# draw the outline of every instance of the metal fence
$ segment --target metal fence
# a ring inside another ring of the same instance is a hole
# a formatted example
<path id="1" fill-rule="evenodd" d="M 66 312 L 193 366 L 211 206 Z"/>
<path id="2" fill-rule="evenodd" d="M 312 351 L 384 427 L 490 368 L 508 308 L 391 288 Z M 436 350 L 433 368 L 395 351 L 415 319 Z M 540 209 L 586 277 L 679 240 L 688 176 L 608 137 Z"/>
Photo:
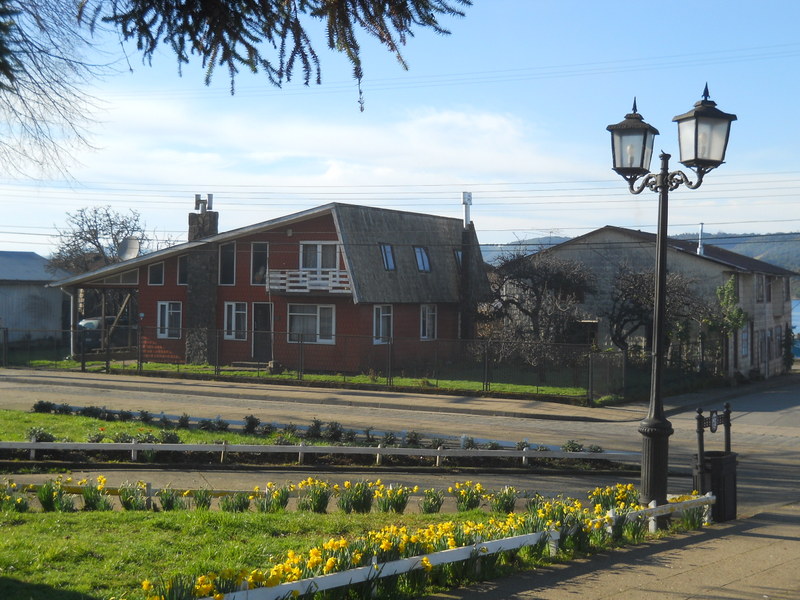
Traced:
<path id="1" fill-rule="evenodd" d="M 133 328 L 133 335 L 127 338 L 132 344 L 87 342 L 85 332 L 70 330 L 14 332 L 15 343 L 9 344 L 9 330 L 0 330 L 0 364 L 6 366 L 67 367 L 76 361 L 84 368 L 154 370 L 261 378 L 265 380 L 324 380 L 341 383 L 504 394 L 558 394 L 586 400 L 624 392 L 623 360 L 620 352 L 596 350 L 584 345 L 548 344 L 490 340 L 427 340 L 396 338 L 377 340 L 370 336 L 336 335 L 331 343 L 321 343 L 279 331 L 270 332 L 266 338 L 263 332 L 241 331 L 238 340 L 229 332 L 212 330 L 172 332 L 174 338 L 160 339 L 155 328 Z M 189 364 L 185 361 L 187 338 L 204 339 L 208 360 L 201 365 Z M 259 341 L 267 347 L 256 348 Z"/>

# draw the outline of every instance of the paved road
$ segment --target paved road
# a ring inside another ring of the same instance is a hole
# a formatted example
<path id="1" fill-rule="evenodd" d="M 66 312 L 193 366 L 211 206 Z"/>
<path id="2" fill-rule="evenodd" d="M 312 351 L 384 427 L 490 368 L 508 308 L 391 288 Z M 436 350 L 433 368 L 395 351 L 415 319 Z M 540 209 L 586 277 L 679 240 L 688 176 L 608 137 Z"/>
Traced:
<path id="1" fill-rule="evenodd" d="M 251 413 L 267 422 L 307 424 L 315 417 L 325 421 L 338 421 L 348 428 L 370 427 L 398 432 L 412 429 L 431 436 L 460 435 L 509 441 L 526 439 L 535 444 L 560 445 L 569 438 L 611 450 L 639 451 L 641 440 L 636 428 L 646 409 L 642 404 L 616 408 L 589 408 L 519 400 L 300 388 L 259 384 L 239 384 L 10 369 L 0 369 L 0 407 L 28 410 L 38 399 L 79 405 L 97 405 L 178 415 L 184 412 L 196 417 L 238 420 Z M 696 451 L 694 407 L 720 408 L 726 399 L 733 407 L 733 448 L 739 455 L 739 511 L 751 514 L 759 507 L 800 500 L 800 488 L 795 473 L 800 461 L 800 408 L 797 401 L 800 379 L 797 374 L 758 385 L 699 393 L 665 400 L 675 432 L 671 439 L 670 464 L 674 474 L 669 483 L 670 492 L 682 493 L 690 490 L 691 455 Z M 626 479 L 617 475 L 605 478 L 594 475 L 559 477 L 515 472 L 513 483 L 521 488 L 546 494 L 565 493 L 582 496 L 589 488 Z M 441 486 L 443 478 L 436 473 L 393 472 L 392 478 L 399 482 Z M 206 477 L 205 473 L 169 473 L 169 477 L 187 479 L 185 484 L 172 479 L 173 486 L 187 486 Z M 481 474 L 484 484 L 498 487 L 508 483 L 509 473 Z M 297 481 L 297 471 L 278 472 L 268 469 L 254 476 Z M 219 472 L 214 477 L 224 489 L 235 489 L 236 473 Z M 722 449 L 722 434 L 706 435 L 706 449 Z"/>

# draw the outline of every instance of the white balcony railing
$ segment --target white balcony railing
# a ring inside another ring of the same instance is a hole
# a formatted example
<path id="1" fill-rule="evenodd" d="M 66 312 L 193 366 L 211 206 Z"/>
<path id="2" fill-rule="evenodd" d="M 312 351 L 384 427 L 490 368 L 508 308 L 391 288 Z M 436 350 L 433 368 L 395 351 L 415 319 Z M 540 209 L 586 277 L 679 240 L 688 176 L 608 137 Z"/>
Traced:
<path id="1" fill-rule="evenodd" d="M 266 289 L 273 292 L 296 293 L 323 292 L 348 294 L 352 292 L 348 272 L 341 270 L 318 271 L 306 270 L 269 270 Z"/>

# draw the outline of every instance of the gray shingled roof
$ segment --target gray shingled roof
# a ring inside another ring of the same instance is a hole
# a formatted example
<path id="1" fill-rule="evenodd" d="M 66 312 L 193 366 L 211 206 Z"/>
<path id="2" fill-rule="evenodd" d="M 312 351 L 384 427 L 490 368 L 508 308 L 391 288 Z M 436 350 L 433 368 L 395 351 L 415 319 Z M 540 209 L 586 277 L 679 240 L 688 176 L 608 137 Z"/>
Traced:
<path id="1" fill-rule="evenodd" d="M 699 259 L 709 260 L 736 270 L 786 277 L 797 276 L 797 273 L 761 260 L 739 254 L 711 244 L 703 243 L 703 255 L 697 255 L 698 242 L 673 238 L 667 238 L 667 245 L 669 249 L 695 255 Z M 606 230 L 616 231 L 634 238 L 646 243 L 656 245 L 656 234 L 614 226 L 606 226 L 602 228 L 560 244 L 554 247 L 578 243 L 599 231 Z"/>
<path id="2" fill-rule="evenodd" d="M 343 254 L 352 279 L 354 301 L 361 303 L 401 303 L 405 302 L 442 303 L 458 302 L 460 280 L 454 251 L 460 250 L 463 223 L 461 219 L 339 203 L 332 203 L 275 219 L 251 225 L 159 251 L 59 281 L 55 285 L 63 287 L 88 283 L 184 252 L 193 247 L 224 242 L 329 213 L 333 218 L 341 239 Z M 473 293 L 483 295 L 488 288 L 481 255 L 473 234 L 474 251 L 471 258 L 470 273 L 475 286 Z M 415 245 L 425 247 L 430 259 L 431 272 L 426 273 L 418 271 L 414 249 Z M 379 243 L 392 244 L 396 265 L 394 272 L 384 269 Z"/>
<path id="3" fill-rule="evenodd" d="M 7 282 L 45 283 L 69 276 L 66 271 L 58 270 L 54 273 L 47 271 L 45 267 L 48 261 L 43 257 L 33 252 L 11 251 L 0 251 L 0 281 Z"/>

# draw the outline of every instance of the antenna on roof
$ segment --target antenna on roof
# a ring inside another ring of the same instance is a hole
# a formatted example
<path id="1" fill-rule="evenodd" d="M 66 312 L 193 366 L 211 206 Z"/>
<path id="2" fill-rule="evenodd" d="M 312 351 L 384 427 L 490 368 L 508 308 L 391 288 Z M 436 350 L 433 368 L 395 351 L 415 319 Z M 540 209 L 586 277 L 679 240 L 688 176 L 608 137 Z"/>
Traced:
<path id="1" fill-rule="evenodd" d="M 204 213 L 208 210 L 212 210 L 213 198 L 213 194 L 209 193 L 206 199 L 203 199 L 200 194 L 195 194 L 195 210 L 200 210 L 201 213 Z"/>

